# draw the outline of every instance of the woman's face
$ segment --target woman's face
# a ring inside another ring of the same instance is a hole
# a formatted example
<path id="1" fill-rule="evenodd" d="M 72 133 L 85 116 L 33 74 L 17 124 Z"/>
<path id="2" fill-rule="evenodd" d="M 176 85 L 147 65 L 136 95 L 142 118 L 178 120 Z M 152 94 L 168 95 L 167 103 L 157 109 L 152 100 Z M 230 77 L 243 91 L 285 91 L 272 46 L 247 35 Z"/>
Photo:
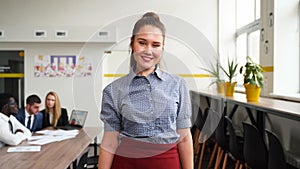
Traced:
<path id="1" fill-rule="evenodd" d="M 50 94 L 50 96 L 49 94 L 46 98 L 46 103 L 48 108 L 54 108 L 55 104 L 55 97 L 54 96 Z"/>
<path id="2" fill-rule="evenodd" d="M 160 29 L 156 27 L 149 25 L 145 25 L 147 26 L 143 26 L 135 36 L 133 40 L 132 48 L 134 56 L 134 58 L 137 63 L 136 67 L 138 71 L 142 71 L 150 69 L 155 67 L 155 65 L 159 63 L 163 50 L 163 46 L 164 38 Z"/>

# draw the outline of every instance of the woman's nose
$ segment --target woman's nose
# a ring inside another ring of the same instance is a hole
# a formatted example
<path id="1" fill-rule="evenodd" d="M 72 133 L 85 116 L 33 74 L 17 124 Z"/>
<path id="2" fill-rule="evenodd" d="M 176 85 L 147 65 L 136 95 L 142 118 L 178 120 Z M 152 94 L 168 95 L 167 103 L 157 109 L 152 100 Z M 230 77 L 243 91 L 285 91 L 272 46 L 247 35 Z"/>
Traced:
<path id="1" fill-rule="evenodd" d="M 151 45 L 147 45 L 145 48 L 145 53 L 147 53 L 151 54 L 152 52 L 152 46 Z"/>

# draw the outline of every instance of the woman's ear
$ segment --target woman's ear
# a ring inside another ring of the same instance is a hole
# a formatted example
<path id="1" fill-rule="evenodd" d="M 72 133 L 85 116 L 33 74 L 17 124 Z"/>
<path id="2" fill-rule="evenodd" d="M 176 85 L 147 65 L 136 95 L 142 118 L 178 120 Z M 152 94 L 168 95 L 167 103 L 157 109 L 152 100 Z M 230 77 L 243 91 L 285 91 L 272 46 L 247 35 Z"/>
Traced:
<path id="1" fill-rule="evenodd" d="M 134 36 L 132 36 L 130 40 L 130 48 L 132 49 L 134 41 Z"/>

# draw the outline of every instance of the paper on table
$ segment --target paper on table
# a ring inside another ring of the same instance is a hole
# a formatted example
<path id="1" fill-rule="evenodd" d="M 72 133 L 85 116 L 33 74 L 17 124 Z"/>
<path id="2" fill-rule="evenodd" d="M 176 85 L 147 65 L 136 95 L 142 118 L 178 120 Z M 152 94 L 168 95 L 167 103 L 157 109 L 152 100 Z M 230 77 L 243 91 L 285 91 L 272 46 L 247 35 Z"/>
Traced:
<path id="1" fill-rule="evenodd" d="M 75 135 L 65 135 L 55 136 L 47 135 L 47 137 L 40 139 L 34 141 L 28 142 L 29 144 L 38 145 L 43 145 L 54 142 L 59 141 L 65 140 L 68 139 L 75 138 Z"/>
<path id="2" fill-rule="evenodd" d="M 60 129 L 56 130 L 43 130 L 35 132 L 38 134 L 42 134 L 44 135 L 33 136 L 27 140 L 31 141 L 29 143 L 29 144 L 38 145 L 42 145 L 58 141 L 61 141 L 67 139 L 75 138 L 79 131 L 75 129 L 76 130 L 63 130 Z"/>
<path id="3" fill-rule="evenodd" d="M 16 147 L 9 147 L 7 151 L 8 152 L 37 152 L 41 151 L 41 146 L 18 146 Z"/>
<path id="4" fill-rule="evenodd" d="M 60 129 L 56 130 L 43 130 L 35 132 L 38 134 L 53 135 L 53 136 L 60 135 L 65 135 L 63 136 L 68 135 L 72 135 L 76 136 L 79 132 L 79 131 L 75 129 L 76 130 L 63 130 Z"/>
<path id="5" fill-rule="evenodd" d="M 44 145 L 50 143 L 55 142 L 57 141 L 53 138 L 55 137 L 47 137 L 49 138 L 36 140 L 34 141 L 28 142 L 29 144 L 40 145 Z"/>
<path id="6" fill-rule="evenodd" d="M 28 138 L 28 141 L 36 140 L 50 138 L 48 137 L 52 137 L 53 136 L 45 135 L 40 135 L 36 136 L 32 136 Z"/>

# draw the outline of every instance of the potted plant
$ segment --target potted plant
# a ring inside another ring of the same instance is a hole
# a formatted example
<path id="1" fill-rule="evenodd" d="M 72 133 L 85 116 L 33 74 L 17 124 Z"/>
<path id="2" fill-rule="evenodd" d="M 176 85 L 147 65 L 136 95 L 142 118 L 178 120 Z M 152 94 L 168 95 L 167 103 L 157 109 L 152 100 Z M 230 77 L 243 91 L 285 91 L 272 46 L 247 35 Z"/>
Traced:
<path id="1" fill-rule="evenodd" d="M 215 78 L 210 84 L 209 86 L 214 85 L 212 84 L 216 84 L 217 88 L 217 92 L 220 93 L 224 93 L 224 80 L 221 79 L 220 72 L 220 65 L 217 61 L 215 65 L 211 63 L 210 66 L 211 68 L 210 69 L 202 68 L 201 69 L 209 73 L 211 78 L 212 77 Z"/>
<path id="2" fill-rule="evenodd" d="M 247 56 L 247 61 L 245 65 L 240 68 L 240 73 L 243 74 L 244 80 L 244 86 L 246 90 L 246 95 L 247 101 L 252 102 L 257 102 L 259 98 L 261 89 L 263 86 L 263 78 L 264 80 L 263 72 L 263 68 L 258 64 L 253 61 L 250 57 L 251 56 Z"/>
<path id="3" fill-rule="evenodd" d="M 225 95 L 228 96 L 233 96 L 234 90 L 236 85 L 236 81 L 233 81 L 233 78 L 236 77 L 237 73 L 237 68 L 238 64 L 234 60 L 230 61 L 230 60 L 228 57 L 227 70 L 223 67 L 221 65 L 221 68 L 226 75 L 228 79 L 228 80 L 225 84 Z"/>

